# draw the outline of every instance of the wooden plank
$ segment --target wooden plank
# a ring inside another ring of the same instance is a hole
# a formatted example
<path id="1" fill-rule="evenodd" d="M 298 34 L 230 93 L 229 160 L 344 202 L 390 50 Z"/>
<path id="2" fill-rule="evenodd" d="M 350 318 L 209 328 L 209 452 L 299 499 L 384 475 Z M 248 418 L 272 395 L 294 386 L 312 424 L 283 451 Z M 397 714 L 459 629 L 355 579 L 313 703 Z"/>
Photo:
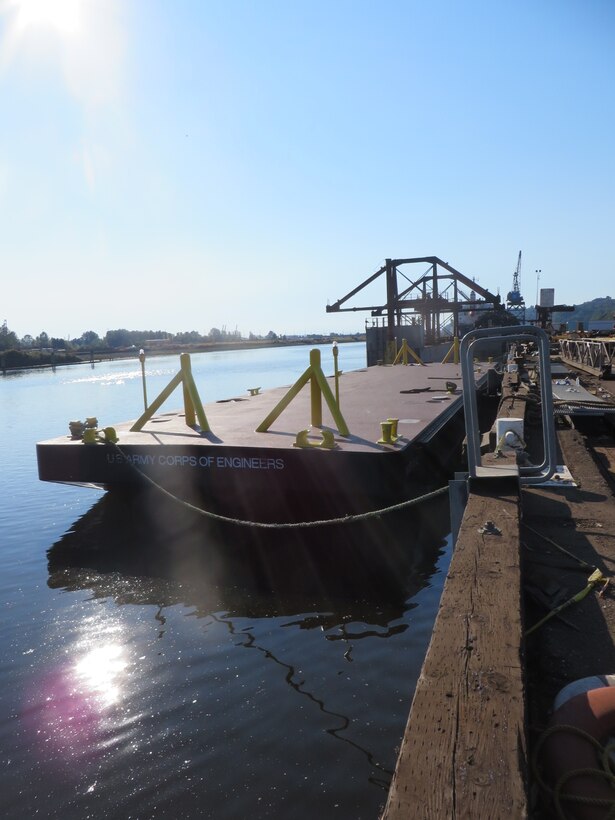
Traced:
<path id="1" fill-rule="evenodd" d="M 485 818 L 508 817 L 521 818 L 527 815 L 526 792 L 526 748 L 524 718 L 524 688 L 521 649 L 522 634 L 520 572 L 520 505 L 518 483 L 512 480 L 473 482 L 425 662 L 416 689 L 390 792 L 382 820 L 399 820 L 403 818 Z M 502 534 L 479 533 L 487 521 L 491 521 Z"/>

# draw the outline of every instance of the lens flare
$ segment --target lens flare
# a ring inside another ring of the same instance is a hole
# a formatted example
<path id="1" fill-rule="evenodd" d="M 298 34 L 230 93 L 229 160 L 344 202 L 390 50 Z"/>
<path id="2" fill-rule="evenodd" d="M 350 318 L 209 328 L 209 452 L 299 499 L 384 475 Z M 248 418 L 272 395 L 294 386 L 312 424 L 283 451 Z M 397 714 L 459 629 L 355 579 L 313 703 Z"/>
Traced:
<path id="1" fill-rule="evenodd" d="M 124 692 L 125 672 L 128 663 L 124 646 L 108 634 L 105 642 L 105 630 L 98 631 L 95 624 L 87 624 L 87 633 L 66 653 L 71 659 L 43 673 L 29 688 L 24 705 L 23 718 L 42 750 L 53 751 L 54 758 L 58 764 L 99 753 L 102 741 L 117 717 Z"/>
<path id="2" fill-rule="evenodd" d="M 15 9 L 16 13 L 15 26 L 15 31 L 20 34 L 24 33 L 33 28 L 45 28 L 67 36 L 75 35 L 80 32 L 82 24 L 82 2 L 78 0 L 16 0 L 11 4 Z"/>

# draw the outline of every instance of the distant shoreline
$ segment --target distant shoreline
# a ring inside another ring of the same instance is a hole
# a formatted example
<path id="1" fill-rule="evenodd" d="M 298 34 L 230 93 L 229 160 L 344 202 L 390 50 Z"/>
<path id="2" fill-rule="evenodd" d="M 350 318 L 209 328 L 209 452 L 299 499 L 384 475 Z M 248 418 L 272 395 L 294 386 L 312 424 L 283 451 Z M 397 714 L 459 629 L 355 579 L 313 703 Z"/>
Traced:
<path id="1" fill-rule="evenodd" d="M 144 345 L 145 358 L 185 353 L 191 354 L 232 350 L 265 349 L 292 346 L 320 346 L 336 342 L 340 344 L 364 342 L 366 337 L 362 334 L 355 336 L 340 336 L 333 339 L 325 337 L 317 337 L 306 339 L 282 340 L 248 340 L 224 342 L 206 342 L 194 344 L 185 344 L 173 343 L 150 346 Z M 4 355 L 0 355 L 0 369 L 3 374 L 22 371 L 46 369 L 60 367 L 68 367 L 74 365 L 128 359 L 138 359 L 140 349 L 135 347 L 129 348 L 104 349 L 85 351 L 76 351 L 69 354 L 48 354 L 51 360 L 35 361 L 33 355 L 31 363 L 23 362 L 19 365 L 4 366 Z M 28 356 L 26 352 L 20 351 L 23 355 Z"/>

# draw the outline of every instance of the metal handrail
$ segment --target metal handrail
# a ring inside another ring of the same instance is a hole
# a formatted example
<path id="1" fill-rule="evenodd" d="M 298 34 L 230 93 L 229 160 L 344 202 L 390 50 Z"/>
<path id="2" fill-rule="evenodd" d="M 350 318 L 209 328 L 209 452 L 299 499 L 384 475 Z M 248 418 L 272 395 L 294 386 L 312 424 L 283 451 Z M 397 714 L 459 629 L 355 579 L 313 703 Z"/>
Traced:
<path id="1" fill-rule="evenodd" d="M 553 403 L 550 362 L 550 345 L 548 336 L 542 329 L 529 325 L 508 327 L 477 329 L 466 334 L 462 339 L 460 347 L 464 407 L 466 428 L 468 468 L 470 478 L 477 478 L 481 466 L 480 435 L 474 374 L 474 351 L 477 343 L 504 341 L 532 341 L 536 343 L 539 353 L 539 376 L 541 399 L 544 459 L 540 465 L 522 466 L 518 467 L 519 479 L 522 484 L 537 484 L 547 481 L 556 471 L 556 443 L 553 416 Z"/>

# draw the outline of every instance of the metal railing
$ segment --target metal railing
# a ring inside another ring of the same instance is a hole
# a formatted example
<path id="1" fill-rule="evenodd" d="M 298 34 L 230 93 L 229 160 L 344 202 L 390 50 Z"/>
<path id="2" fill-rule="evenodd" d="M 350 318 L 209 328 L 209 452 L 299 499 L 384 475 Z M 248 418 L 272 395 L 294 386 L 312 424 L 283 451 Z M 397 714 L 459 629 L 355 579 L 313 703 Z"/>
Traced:
<path id="1" fill-rule="evenodd" d="M 611 374 L 615 357 L 615 339 L 561 339 L 559 343 L 562 358 L 578 367 L 601 377 Z"/>
<path id="2" fill-rule="evenodd" d="M 523 325 L 509 327 L 477 329 L 466 334 L 462 339 L 460 348 L 464 406 L 466 428 L 468 469 L 470 478 L 492 478 L 497 471 L 483 467 L 481 456 L 481 436 L 479 427 L 474 372 L 474 358 L 481 345 L 500 342 L 504 342 L 509 345 L 518 342 L 532 342 L 537 345 L 539 356 L 539 381 L 542 415 L 543 449 L 544 456 L 540 465 L 518 466 L 519 481 L 523 484 L 538 484 L 547 481 L 556 471 L 556 443 L 553 416 L 553 401 L 551 380 L 549 338 L 543 330 L 533 326 Z"/>

